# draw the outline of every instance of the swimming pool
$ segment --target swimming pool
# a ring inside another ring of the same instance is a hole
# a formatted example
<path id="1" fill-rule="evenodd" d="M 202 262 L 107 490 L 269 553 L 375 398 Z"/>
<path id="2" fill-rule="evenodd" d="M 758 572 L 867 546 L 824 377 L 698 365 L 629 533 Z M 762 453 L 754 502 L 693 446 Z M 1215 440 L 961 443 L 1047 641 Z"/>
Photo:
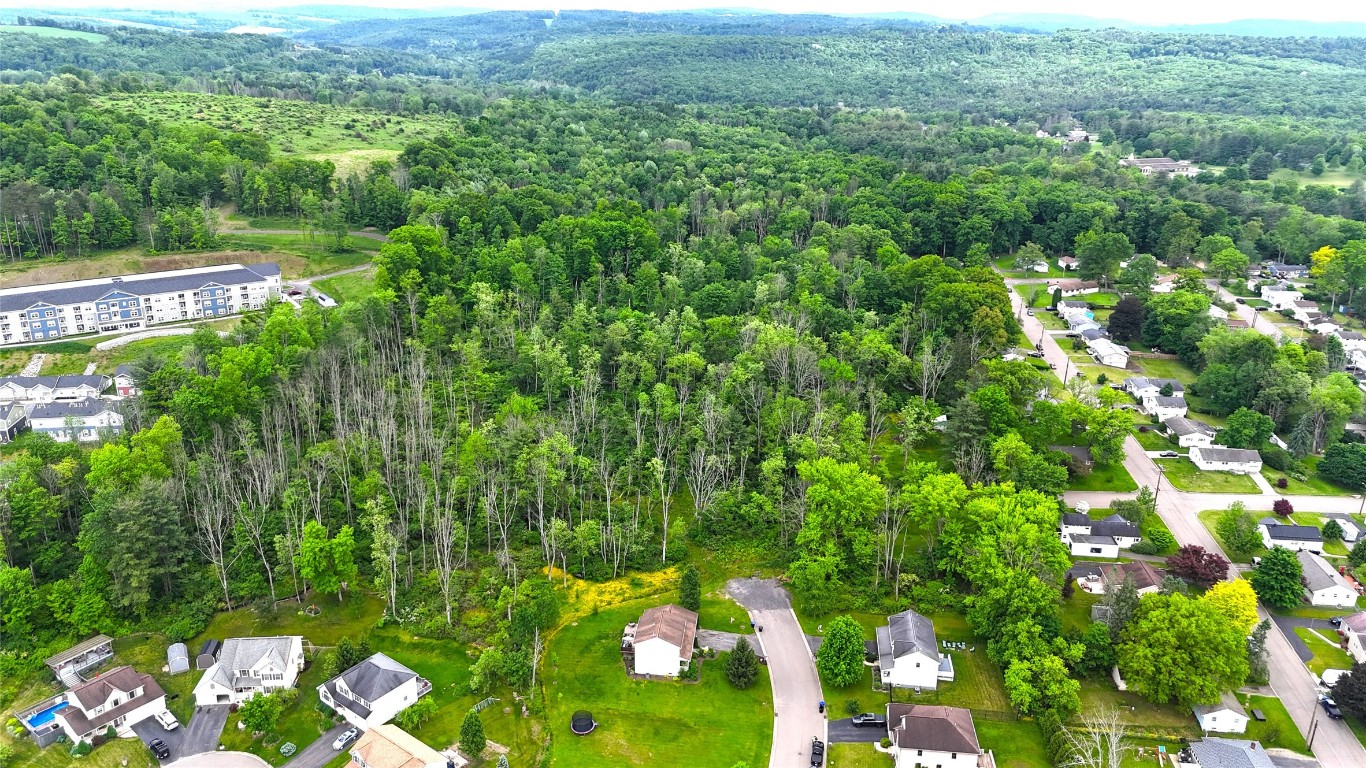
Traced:
<path id="1" fill-rule="evenodd" d="M 27 719 L 27 724 L 30 728 L 35 730 L 52 722 L 55 718 L 57 712 L 68 707 L 68 702 L 63 701 L 52 705 L 34 714 Z"/>

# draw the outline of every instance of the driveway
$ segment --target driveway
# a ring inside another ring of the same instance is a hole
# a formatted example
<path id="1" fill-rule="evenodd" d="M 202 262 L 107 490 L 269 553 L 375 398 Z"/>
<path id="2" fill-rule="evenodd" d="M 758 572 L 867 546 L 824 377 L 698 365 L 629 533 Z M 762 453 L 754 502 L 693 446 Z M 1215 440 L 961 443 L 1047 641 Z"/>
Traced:
<path id="1" fill-rule="evenodd" d="M 823 696 L 813 657 L 786 593 L 775 580 L 733 579 L 727 586 L 727 594 L 748 611 L 752 621 L 764 630 L 756 635 L 768 663 L 774 699 L 774 731 L 769 767 L 774 768 L 796 768 L 809 765 L 812 737 L 827 741 L 827 722 L 817 707 Z"/>
<path id="2" fill-rule="evenodd" d="M 745 637 L 758 654 L 759 649 L 753 635 L 743 635 L 738 633 L 699 629 L 695 632 L 698 646 L 712 649 L 719 652 L 727 652 L 732 651 L 740 638 Z"/>
<path id="3" fill-rule="evenodd" d="M 197 706 L 189 722 L 172 731 L 166 731 L 153 719 L 147 719 L 135 725 L 133 730 L 145 744 L 158 737 L 165 742 L 171 751 L 170 761 L 178 761 L 188 756 L 214 752 L 218 747 L 222 731 L 226 723 L 230 706 Z"/>
<path id="4" fill-rule="evenodd" d="M 332 748 L 333 742 L 351 725 L 344 723 L 334 727 L 306 746 L 300 744 L 300 749 L 290 761 L 285 764 L 284 768 L 321 768 L 340 754 Z"/>
<path id="5" fill-rule="evenodd" d="M 167 764 L 165 768 L 269 768 L 269 763 L 258 757 L 248 752 L 212 752 L 189 756 Z"/>
<path id="6" fill-rule="evenodd" d="M 828 734 L 830 743 L 876 743 L 887 735 L 885 728 L 871 727 L 857 727 L 853 725 L 851 718 L 846 718 L 839 720 L 834 720 L 829 722 Z"/>

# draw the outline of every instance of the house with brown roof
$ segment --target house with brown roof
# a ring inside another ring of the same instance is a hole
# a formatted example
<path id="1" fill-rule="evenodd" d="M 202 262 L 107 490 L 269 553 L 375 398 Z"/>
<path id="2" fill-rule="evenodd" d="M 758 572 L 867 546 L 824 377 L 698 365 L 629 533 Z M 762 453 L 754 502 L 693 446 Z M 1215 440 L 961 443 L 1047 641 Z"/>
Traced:
<path id="1" fill-rule="evenodd" d="M 393 724 L 380 724 L 366 731 L 350 749 L 351 762 L 347 768 L 448 768 L 463 768 L 469 762 L 451 750 L 439 752 Z"/>
<path id="2" fill-rule="evenodd" d="M 638 623 L 626 625 L 622 643 L 623 653 L 633 656 L 633 669 L 636 674 L 676 677 L 691 664 L 699 615 L 676 605 L 668 604 L 645 610 Z"/>
<path id="3" fill-rule="evenodd" d="M 938 768 L 995 768 L 994 755 L 980 747 L 970 711 L 962 708 L 938 706 L 891 703 L 887 705 L 887 729 L 896 768 L 915 768 L 919 766 L 934 766 Z"/>
<path id="4" fill-rule="evenodd" d="M 1163 572 L 1145 561 L 1133 561 L 1110 565 L 1106 565 L 1101 568 L 1100 577 L 1105 587 L 1106 592 L 1112 591 L 1119 588 L 1126 578 L 1132 578 L 1138 594 L 1143 595 L 1159 591 L 1164 576 Z"/>
<path id="5" fill-rule="evenodd" d="M 1099 284 L 1095 281 L 1087 281 L 1076 279 L 1067 279 L 1050 281 L 1045 285 L 1051 293 L 1059 294 L 1063 299 L 1081 295 L 1099 292 Z"/>
<path id="6" fill-rule="evenodd" d="M 128 666 L 120 666 L 70 689 L 65 696 L 65 706 L 55 711 L 55 718 L 72 742 L 89 741 L 94 736 L 104 734 L 109 727 L 113 727 L 119 736 L 131 736 L 133 726 L 166 710 L 164 691 L 151 675 L 139 672 Z"/>

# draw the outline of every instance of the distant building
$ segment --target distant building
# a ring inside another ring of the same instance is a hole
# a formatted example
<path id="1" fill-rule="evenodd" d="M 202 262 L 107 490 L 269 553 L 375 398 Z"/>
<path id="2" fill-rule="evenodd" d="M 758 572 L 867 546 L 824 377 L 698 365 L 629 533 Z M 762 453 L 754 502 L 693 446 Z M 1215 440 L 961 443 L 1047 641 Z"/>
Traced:
<path id="1" fill-rule="evenodd" d="M 33 406 L 28 413 L 29 425 L 33 431 L 45 433 L 58 442 L 92 442 L 100 439 L 102 431 L 117 434 L 121 432 L 125 417 L 114 409 L 108 401 L 93 398 L 79 401 L 62 401 L 43 403 Z"/>
<path id="2" fill-rule="evenodd" d="M 1051 281 L 1046 284 L 1049 292 L 1058 294 L 1062 297 L 1066 298 L 1099 292 L 1099 284 L 1094 281 L 1088 281 L 1073 279 Z"/>
<path id="3" fill-rule="evenodd" d="M 1137 168 L 1146 176 L 1165 173 L 1174 176 L 1184 176 L 1192 179 L 1202 171 L 1199 167 L 1191 165 L 1189 161 L 1178 161 L 1165 158 L 1137 158 L 1132 155 L 1119 161 L 1121 166 L 1133 167 Z"/>
<path id="4" fill-rule="evenodd" d="M 1076 271 L 1079 267 L 1079 262 L 1075 257 L 1067 256 L 1063 256 L 1058 259 L 1058 265 L 1061 270 L 1066 271 Z"/>
<path id="5" fill-rule="evenodd" d="M 1175 437 L 1179 446 L 1184 447 L 1211 447 L 1216 432 L 1213 427 L 1198 420 L 1180 416 L 1163 419 L 1163 424 L 1169 437 Z"/>
<path id="6" fill-rule="evenodd" d="M 1283 279 L 1302 279 L 1309 276 L 1310 269 L 1308 265 L 1296 264 L 1289 264 L 1281 262 L 1268 263 L 1265 269 L 1266 273 L 1273 277 Z"/>
<path id="7" fill-rule="evenodd" d="M 0 401 L 11 401 L 27 403 L 45 403 L 57 401 L 71 401 L 98 397 L 109 387 L 110 378 L 100 375 L 56 375 L 54 376 L 8 376 L 0 377 Z"/>
<path id="8" fill-rule="evenodd" d="M 1271 285 L 1264 285 L 1259 288 L 1259 292 L 1261 299 L 1268 302 L 1272 310 L 1294 309 L 1296 302 L 1303 300 L 1303 294 L 1294 286 L 1289 283 L 1282 281 Z"/>
<path id="9" fill-rule="evenodd" d="M 1258 451 L 1247 449 L 1236 449 L 1219 446 L 1197 447 L 1191 448 L 1188 454 L 1191 461 L 1202 471 L 1223 471 L 1238 474 L 1255 474 L 1261 471 L 1262 463 Z"/>
<path id="10" fill-rule="evenodd" d="M 1130 353 L 1127 347 L 1118 344 L 1108 339 L 1101 338 L 1089 341 L 1087 345 L 1091 355 L 1101 365 L 1117 368 L 1127 368 Z"/>
<path id="11" fill-rule="evenodd" d="M 1123 381 L 1122 388 L 1140 402 L 1146 397 L 1161 395 L 1164 388 L 1169 387 L 1172 395 L 1182 395 L 1184 391 L 1184 386 L 1179 380 L 1167 378 L 1129 377 Z"/>
<path id="12" fill-rule="evenodd" d="M 119 396 L 124 397 L 136 396 L 140 392 L 133 377 L 129 366 L 125 364 L 117 365 L 114 381 L 115 390 Z"/>
<path id="13" fill-rule="evenodd" d="M 1358 594 L 1355 588 L 1331 565 L 1320 556 L 1310 551 L 1301 550 L 1296 554 L 1301 564 L 1306 597 L 1311 605 L 1350 608 L 1356 605 Z"/>
<path id="14" fill-rule="evenodd" d="M 1209 733 L 1228 733 L 1241 734 L 1245 732 L 1249 721 L 1248 714 L 1232 693 L 1225 693 L 1217 703 L 1209 705 L 1196 705 L 1193 711 L 1202 731 Z"/>
<path id="15" fill-rule="evenodd" d="M 1152 293 L 1161 294 L 1171 293 L 1175 291 L 1178 281 L 1178 276 L 1174 274 L 1159 275 L 1155 280 L 1151 289 Z"/>
<path id="16" fill-rule="evenodd" d="M 1170 396 L 1159 395 L 1146 395 L 1141 402 L 1141 409 L 1149 415 L 1157 418 L 1159 422 L 1164 422 L 1168 419 L 1176 417 L 1184 417 L 1188 412 L 1188 407 L 1183 395 L 1177 394 Z"/>
<path id="17" fill-rule="evenodd" d="M 5 444 L 11 442 L 21 434 L 29 429 L 29 423 L 27 413 L 22 405 L 16 403 L 8 405 L 0 405 L 0 444 Z"/>

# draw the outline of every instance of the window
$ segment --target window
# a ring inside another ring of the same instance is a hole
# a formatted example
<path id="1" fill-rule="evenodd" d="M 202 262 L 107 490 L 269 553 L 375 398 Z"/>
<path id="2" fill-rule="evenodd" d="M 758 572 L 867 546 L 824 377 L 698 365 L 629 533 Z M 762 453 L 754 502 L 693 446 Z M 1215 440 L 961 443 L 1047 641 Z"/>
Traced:
<path id="1" fill-rule="evenodd" d="M 44 313 L 44 317 L 46 317 L 50 318 L 54 316 L 54 311 L 52 310 L 45 310 Z"/>
<path id="2" fill-rule="evenodd" d="M 1103 550 L 1099 547 L 1093 547 L 1089 549 L 1091 554 L 1101 554 Z"/>

